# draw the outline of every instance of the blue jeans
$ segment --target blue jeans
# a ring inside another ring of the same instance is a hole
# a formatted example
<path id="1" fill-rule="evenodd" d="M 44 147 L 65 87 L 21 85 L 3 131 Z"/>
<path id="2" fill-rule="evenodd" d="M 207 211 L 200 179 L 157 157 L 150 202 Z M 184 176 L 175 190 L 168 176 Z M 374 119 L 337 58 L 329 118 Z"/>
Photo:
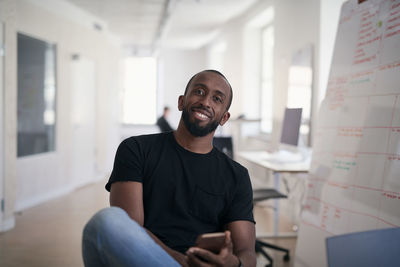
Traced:
<path id="1" fill-rule="evenodd" d="M 83 260 L 86 267 L 93 267 L 110 266 L 114 267 L 125 266 L 147 266 L 151 267 L 164 266 L 178 267 L 181 265 L 176 261 L 149 236 L 143 227 L 142 227 L 129 217 L 127 213 L 122 209 L 117 207 L 111 207 L 101 210 L 95 214 L 86 225 L 83 232 L 82 245 L 82 250 Z"/>

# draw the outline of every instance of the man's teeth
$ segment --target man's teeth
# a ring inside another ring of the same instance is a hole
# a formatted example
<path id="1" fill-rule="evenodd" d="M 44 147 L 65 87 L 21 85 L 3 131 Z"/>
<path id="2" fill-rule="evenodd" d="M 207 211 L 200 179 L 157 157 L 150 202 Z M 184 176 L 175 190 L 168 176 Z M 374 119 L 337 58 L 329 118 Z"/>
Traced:
<path id="1" fill-rule="evenodd" d="M 200 117 L 205 119 L 208 118 L 207 116 L 201 113 L 197 112 L 195 113 Z"/>

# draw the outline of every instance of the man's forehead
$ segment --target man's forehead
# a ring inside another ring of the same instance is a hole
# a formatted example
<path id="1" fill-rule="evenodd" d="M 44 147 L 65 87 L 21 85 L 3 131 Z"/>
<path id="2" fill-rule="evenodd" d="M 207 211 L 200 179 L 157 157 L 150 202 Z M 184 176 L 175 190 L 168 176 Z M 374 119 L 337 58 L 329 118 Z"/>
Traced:
<path id="1" fill-rule="evenodd" d="M 222 76 L 217 73 L 216 73 L 209 71 L 204 71 L 197 74 L 196 75 L 193 79 L 191 83 L 191 86 L 198 84 L 202 84 L 205 82 L 212 82 L 213 84 L 216 88 L 209 88 L 212 89 L 216 89 L 228 95 L 230 91 L 230 87 L 228 81 Z"/>

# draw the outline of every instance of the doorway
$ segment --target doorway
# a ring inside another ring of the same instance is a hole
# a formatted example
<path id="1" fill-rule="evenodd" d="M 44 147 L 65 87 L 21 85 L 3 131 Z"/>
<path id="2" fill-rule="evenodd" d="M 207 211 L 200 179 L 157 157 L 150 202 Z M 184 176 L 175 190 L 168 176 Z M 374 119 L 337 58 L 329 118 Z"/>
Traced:
<path id="1" fill-rule="evenodd" d="M 83 185 L 95 179 L 96 171 L 96 151 L 95 147 L 96 133 L 95 113 L 96 105 L 95 72 L 95 64 L 93 60 L 80 56 L 73 56 L 71 64 L 71 110 L 71 136 L 72 140 L 71 167 L 71 175 L 73 180 L 73 184 L 77 186 Z"/>

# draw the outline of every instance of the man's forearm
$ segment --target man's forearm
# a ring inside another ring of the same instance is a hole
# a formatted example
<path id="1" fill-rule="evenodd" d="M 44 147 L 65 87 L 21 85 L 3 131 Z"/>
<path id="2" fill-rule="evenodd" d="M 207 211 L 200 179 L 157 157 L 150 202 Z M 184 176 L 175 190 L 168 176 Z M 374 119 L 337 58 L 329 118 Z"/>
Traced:
<path id="1" fill-rule="evenodd" d="M 174 251 L 174 250 L 170 248 L 166 245 L 156 236 L 150 231 L 149 230 L 145 228 L 146 231 L 155 242 L 159 245 L 166 251 L 170 254 L 170 251 Z"/>
<path id="2" fill-rule="evenodd" d="M 240 260 L 242 264 L 242 266 L 247 267 L 255 267 L 256 265 L 256 257 L 255 250 L 243 250 L 234 253 Z"/>
<path id="3" fill-rule="evenodd" d="M 159 245 L 172 257 L 179 263 L 183 266 L 187 266 L 187 256 L 177 251 L 172 249 L 166 245 L 156 236 L 150 231 L 147 229 L 145 229 L 146 231 L 153 240 Z"/>

